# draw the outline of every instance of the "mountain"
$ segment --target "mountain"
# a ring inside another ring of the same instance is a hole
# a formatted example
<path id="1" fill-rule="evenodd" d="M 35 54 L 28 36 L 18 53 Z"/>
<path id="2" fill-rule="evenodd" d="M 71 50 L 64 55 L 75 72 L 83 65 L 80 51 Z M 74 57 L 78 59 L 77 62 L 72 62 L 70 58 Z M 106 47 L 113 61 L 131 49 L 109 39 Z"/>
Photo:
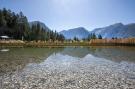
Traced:
<path id="1" fill-rule="evenodd" d="M 96 35 L 100 35 L 98 34 L 102 35 L 103 38 L 111 38 L 115 37 L 120 38 L 128 38 L 135 37 L 135 23 L 130 24 L 126 25 L 125 25 L 121 23 L 117 23 L 106 27 L 94 29 L 94 30 L 89 33 L 95 33 Z"/>
<path id="2" fill-rule="evenodd" d="M 40 27 L 47 30 L 47 31 L 51 30 L 42 22 L 38 21 L 32 21 L 34 22 L 29 22 L 30 27 L 32 27 L 32 25 L 35 25 L 40 24 Z"/>
<path id="3" fill-rule="evenodd" d="M 80 39 L 85 38 L 87 38 L 89 34 L 89 30 L 88 32 L 85 28 L 81 27 L 77 27 L 79 28 L 70 29 L 66 31 L 66 30 L 61 31 L 61 32 L 59 33 L 64 35 L 66 39 L 74 39 L 72 38 L 76 37 Z"/>
<path id="4" fill-rule="evenodd" d="M 121 38 L 130 38 L 135 37 L 135 23 L 133 23 L 125 25 L 121 23 L 115 23 L 115 24 L 100 28 L 97 28 L 89 32 L 89 31 L 82 27 L 74 28 L 75 29 L 64 30 L 60 32 L 59 33 L 64 35 L 66 39 L 73 39 L 75 37 L 80 38 L 78 39 L 87 38 L 90 33 L 95 33 L 98 37 L 99 33 L 103 38 L 116 38 L 114 37 Z M 43 23 L 39 21 L 32 21 L 34 22 L 29 22 L 30 27 L 32 27 L 33 23 L 35 25 L 39 23 L 41 27 L 49 31 L 50 29 Z"/>

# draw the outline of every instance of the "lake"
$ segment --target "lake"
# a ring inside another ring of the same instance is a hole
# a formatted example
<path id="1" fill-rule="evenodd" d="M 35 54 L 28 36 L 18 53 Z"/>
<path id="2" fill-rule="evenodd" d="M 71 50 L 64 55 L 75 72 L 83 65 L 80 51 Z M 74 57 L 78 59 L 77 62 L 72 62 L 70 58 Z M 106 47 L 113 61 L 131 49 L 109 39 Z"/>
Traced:
<path id="1" fill-rule="evenodd" d="M 74 47 L 52 48 L 12 48 L 4 49 L 0 48 L 0 89 L 135 89 L 135 47 L 104 47 L 100 46 L 102 47 Z"/>

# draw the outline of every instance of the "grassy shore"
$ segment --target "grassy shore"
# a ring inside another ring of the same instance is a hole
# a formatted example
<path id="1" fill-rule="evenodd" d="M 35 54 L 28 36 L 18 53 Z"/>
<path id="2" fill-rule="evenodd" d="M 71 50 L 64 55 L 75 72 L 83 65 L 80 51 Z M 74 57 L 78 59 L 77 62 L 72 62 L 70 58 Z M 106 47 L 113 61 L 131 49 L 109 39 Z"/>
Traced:
<path id="1" fill-rule="evenodd" d="M 12 43 L 8 42 L 2 43 L 0 41 L 0 47 L 59 47 L 72 46 L 90 46 L 90 43 L 88 42 L 72 42 L 74 43 L 66 42 L 56 42 L 58 43 L 54 42 L 28 42 L 18 43 L 20 42 L 16 43 Z"/>
<path id="2" fill-rule="evenodd" d="M 88 41 L 78 41 L 66 42 L 68 41 L 60 42 L 56 41 L 54 42 L 38 41 L 39 42 L 33 41 L 29 41 L 13 40 L 4 41 L 6 40 L 0 40 L 0 47 L 57 47 L 72 46 L 135 46 L 135 38 L 131 38 L 129 39 L 95 39 Z"/>
<path id="3" fill-rule="evenodd" d="M 135 46 L 135 38 L 126 38 L 124 39 L 92 39 L 90 42 L 91 45 L 94 46 Z"/>

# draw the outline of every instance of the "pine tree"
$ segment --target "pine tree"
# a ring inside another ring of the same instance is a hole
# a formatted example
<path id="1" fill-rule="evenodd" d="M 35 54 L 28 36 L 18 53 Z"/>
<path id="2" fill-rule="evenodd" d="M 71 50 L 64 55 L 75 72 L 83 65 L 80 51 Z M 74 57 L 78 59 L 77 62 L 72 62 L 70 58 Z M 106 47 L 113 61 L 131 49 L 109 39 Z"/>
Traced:
<path id="1" fill-rule="evenodd" d="M 0 10 L 0 27 L 3 26 L 7 25 L 6 24 L 5 21 L 2 10 Z"/>
<path id="2" fill-rule="evenodd" d="M 102 39 L 102 37 L 99 33 L 98 38 L 98 39 Z"/>
<path id="3" fill-rule="evenodd" d="M 95 36 L 95 32 L 94 34 L 93 32 L 92 39 L 97 39 L 96 34 Z"/>
<path id="4" fill-rule="evenodd" d="M 39 40 L 44 40 L 42 41 L 46 40 L 46 41 L 50 40 L 50 39 L 54 41 L 57 40 L 61 41 L 65 40 L 65 37 L 62 35 L 57 33 L 56 31 L 54 32 L 51 30 L 46 29 L 48 28 L 41 28 L 40 23 L 36 24 L 33 24 L 32 27 L 30 27 L 26 16 L 23 16 L 25 15 L 21 12 L 18 14 L 16 14 L 10 10 L 5 9 L 7 8 L 2 8 L 4 9 L 0 10 L 0 35 L 7 35 L 14 38 L 14 39 L 18 39 L 22 40 L 20 39 L 24 38 L 24 40 L 34 40 L 38 41 Z"/>

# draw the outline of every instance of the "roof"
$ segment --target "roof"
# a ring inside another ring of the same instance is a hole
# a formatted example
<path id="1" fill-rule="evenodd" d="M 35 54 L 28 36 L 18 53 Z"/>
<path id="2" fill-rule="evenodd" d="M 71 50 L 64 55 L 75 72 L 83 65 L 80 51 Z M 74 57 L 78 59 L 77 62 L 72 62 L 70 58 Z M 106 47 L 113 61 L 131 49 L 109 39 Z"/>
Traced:
<path id="1" fill-rule="evenodd" d="M 0 36 L 0 38 L 8 39 L 10 37 L 6 36 Z"/>

